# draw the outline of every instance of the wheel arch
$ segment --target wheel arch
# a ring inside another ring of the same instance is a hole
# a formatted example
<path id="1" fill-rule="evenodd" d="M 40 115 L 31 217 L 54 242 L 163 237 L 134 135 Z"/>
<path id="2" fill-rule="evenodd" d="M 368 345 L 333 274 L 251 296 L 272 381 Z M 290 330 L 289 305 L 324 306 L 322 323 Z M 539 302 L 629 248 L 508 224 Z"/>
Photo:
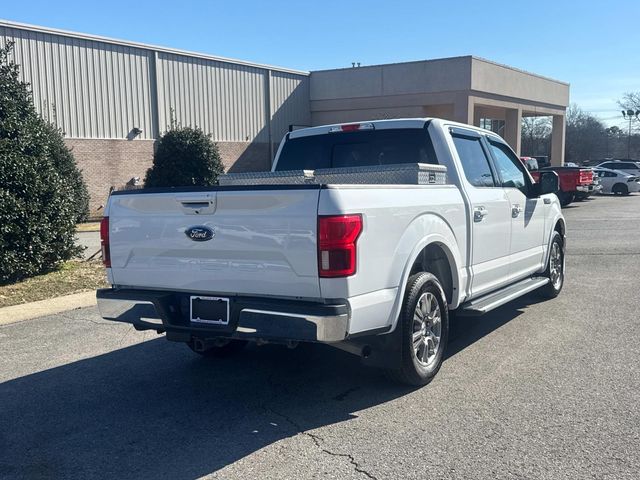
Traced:
<path id="1" fill-rule="evenodd" d="M 453 273 L 451 269 L 451 253 L 446 245 L 436 241 L 425 246 L 417 255 L 410 269 L 409 276 L 413 275 L 420 272 L 429 272 L 437 277 L 445 293 L 447 301 L 450 305 L 453 297 Z"/>
<path id="2" fill-rule="evenodd" d="M 560 217 L 556 219 L 554 226 L 554 231 L 558 231 L 564 240 L 566 236 L 566 224 L 564 218 Z"/>
<path id="3" fill-rule="evenodd" d="M 554 225 L 553 229 L 549 230 L 548 238 L 546 244 L 544 256 L 544 261 L 540 272 L 544 271 L 548 265 L 551 248 L 551 244 L 553 237 L 553 232 L 557 232 L 561 235 L 562 239 L 563 248 L 566 252 L 566 222 L 563 216 L 559 213 L 553 220 L 552 224 Z"/>
<path id="4" fill-rule="evenodd" d="M 407 282 L 410 276 L 424 268 L 434 268 L 435 271 L 428 270 L 439 279 L 447 296 L 447 301 L 452 308 L 456 308 L 459 303 L 461 293 L 464 273 L 459 270 L 462 263 L 459 244 L 453 231 L 441 217 L 434 215 L 428 215 L 428 219 L 421 217 L 422 222 L 428 222 L 428 229 L 422 229 L 430 232 L 412 241 L 412 247 L 407 244 L 409 238 L 404 238 L 399 244 L 398 252 L 403 250 L 402 246 L 411 248 L 410 254 L 406 258 L 401 272 L 397 277 L 399 286 L 391 313 L 391 319 L 392 331 L 396 327 L 406 288 Z"/>

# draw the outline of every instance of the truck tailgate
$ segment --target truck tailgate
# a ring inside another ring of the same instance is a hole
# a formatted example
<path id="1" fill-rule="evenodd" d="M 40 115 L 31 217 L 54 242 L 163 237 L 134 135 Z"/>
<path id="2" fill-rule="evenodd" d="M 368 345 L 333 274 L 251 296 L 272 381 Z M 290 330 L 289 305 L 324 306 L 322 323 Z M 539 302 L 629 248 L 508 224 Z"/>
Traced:
<path id="1" fill-rule="evenodd" d="M 118 192 L 111 196 L 108 209 L 110 229 L 111 273 L 114 285 L 192 292 L 319 298 L 320 292 L 317 268 L 317 216 L 319 185 L 288 187 L 277 186 L 263 187 L 222 188 L 196 192 L 140 193 Z M 189 236 L 188 229 L 201 226 L 207 227 L 212 238 L 204 241 L 202 235 Z"/>

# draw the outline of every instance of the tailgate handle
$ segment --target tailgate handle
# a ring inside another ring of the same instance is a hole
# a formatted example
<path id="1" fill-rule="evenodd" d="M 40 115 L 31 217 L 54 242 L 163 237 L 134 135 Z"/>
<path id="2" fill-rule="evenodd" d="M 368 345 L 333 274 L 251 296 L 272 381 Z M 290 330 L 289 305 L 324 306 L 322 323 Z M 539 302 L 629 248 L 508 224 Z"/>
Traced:
<path id="1" fill-rule="evenodd" d="M 207 194 L 208 195 L 188 196 L 184 196 L 176 197 L 176 201 L 180 204 L 182 211 L 186 214 L 211 214 L 215 211 L 216 207 L 215 195 Z"/>
<path id="2" fill-rule="evenodd" d="M 208 207 L 210 204 L 210 202 L 196 201 L 181 201 L 181 204 L 185 207 L 189 208 L 200 209 Z"/>

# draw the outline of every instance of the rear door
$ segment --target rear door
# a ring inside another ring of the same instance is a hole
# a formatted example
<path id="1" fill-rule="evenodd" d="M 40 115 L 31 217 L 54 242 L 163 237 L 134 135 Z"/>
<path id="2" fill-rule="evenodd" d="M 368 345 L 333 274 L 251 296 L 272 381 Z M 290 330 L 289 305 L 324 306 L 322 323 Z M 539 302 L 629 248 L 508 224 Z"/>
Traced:
<path id="1" fill-rule="evenodd" d="M 476 297 L 500 287 L 508 282 L 511 220 L 510 213 L 510 203 L 503 188 L 497 186 L 497 178 L 490 164 L 487 150 L 479 134 L 474 131 L 455 127 L 451 132 L 453 140 L 464 174 L 461 180 L 470 205 L 471 245 L 471 296 Z"/>
<path id="2" fill-rule="evenodd" d="M 511 217 L 510 266 L 509 276 L 513 281 L 532 274 L 541 268 L 543 260 L 543 247 L 547 206 L 544 202 L 544 198 L 529 198 L 527 194 L 532 186 L 528 175 L 518 158 L 506 144 L 494 138 L 487 137 L 487 140 L 498 176 L 499 184 L 504 190 L 509 200 Z"/>
<path id="3" fill-rule="evenodd" d="M 603 187 L 603 191 L 607 193 L 611 193 L 613 185 L 615 184 L 617 178 L 617 174 L 612 171 L 601 172 L 600 179 L 601 183 Z"/>
<path id="4" fill-rule="evenodd" d="M 317 185 L 265 187 L 222 187 L 216 190 L 187 193 L 149 193 L 112 195 L 109 205 L 111 258 L 113 283 L 122 286 L 192 292 L 314 298 L 320 297 L 317 263 L 317 207 L 320 189 Z"/>

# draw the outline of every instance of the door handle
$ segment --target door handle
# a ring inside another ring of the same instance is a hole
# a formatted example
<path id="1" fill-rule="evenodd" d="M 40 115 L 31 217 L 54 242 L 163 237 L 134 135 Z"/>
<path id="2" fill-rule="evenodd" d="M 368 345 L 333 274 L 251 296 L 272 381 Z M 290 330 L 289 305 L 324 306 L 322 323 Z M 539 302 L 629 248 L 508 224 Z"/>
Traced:
<path id="1" fill-rule="evenodd" d="M 474 207 L 474 222 L 481 222 L 484 218 L 484 217 L 488 215 L 488 211 L 484 206 Z"/>
<path id="2" fill-rule="evenodd" d="M 522 208 L 519 204 L 516 204 L 512 205 L 512 218 L 517 218 L 520 214 L 522 212 Z"/>

